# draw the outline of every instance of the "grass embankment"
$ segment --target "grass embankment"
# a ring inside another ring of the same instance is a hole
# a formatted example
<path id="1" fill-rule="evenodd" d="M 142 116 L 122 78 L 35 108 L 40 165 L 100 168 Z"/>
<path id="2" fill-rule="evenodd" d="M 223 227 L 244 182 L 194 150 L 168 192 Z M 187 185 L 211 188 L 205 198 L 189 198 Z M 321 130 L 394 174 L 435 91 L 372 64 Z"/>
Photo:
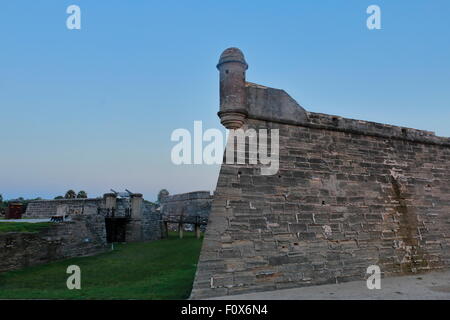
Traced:
<path id="1" fill-rule="evenodd" d="M 50 226 L 51 223 L 47 222 L 32 223 L 24 222 L 4 222 L 0 223 L 0 233 L 13 232 L 38 232 Z"/>
<path id="2" fill-rule="evenodd" d="M 201 246 L 201 240 L 196 239 L 193 233 L 185 233 L 184 239 L 178 239 L 176 235 L 172 234 L 166 239 L 151 242 L 139 243 L 114 244 L 114 250 L 94 256 L 69 259 L 0 274 L 0 299 L 187 299 L 191 290 Z M 81 290 L 67 290 L 66 282 L 69 275 L 65 271 L 69 265 L 78 265 L 81 270 Z"/>

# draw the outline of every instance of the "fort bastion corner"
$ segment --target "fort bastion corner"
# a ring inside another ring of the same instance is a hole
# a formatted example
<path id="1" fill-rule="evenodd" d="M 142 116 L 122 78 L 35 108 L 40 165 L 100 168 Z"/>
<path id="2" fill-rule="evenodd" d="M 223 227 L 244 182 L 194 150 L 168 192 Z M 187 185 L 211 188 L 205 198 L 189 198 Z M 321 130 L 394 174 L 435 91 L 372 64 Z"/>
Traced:
<path id="1" fill-rule="evenodd" d="M 259 174 L 261 165 L 222 163 L 191 295 L 192 299 L 365 279 L 369 265 L 379 265 L 383 276 L 411 274 L 449 268 L 450 261 L 450 138 L 438 137 L 432 132 L 340 117 L 306 111 L 284 91 L 248 82 L 244 76 L 249 65 L 238 48 L 228 48 L 221 54 L 218 65 L 220 82 L 220 110 L 218 114 L 223 125 L 228 129 L 247 128 L 278 129 L 280 142 L 279 159 L 280 164 L 277 174 L 265 176 Z"/>

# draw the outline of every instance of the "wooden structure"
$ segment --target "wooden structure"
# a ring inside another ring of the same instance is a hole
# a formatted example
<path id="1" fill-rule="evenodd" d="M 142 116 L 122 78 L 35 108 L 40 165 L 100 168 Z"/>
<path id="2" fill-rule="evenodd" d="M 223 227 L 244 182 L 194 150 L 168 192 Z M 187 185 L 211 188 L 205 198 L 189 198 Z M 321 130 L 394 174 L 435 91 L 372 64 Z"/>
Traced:
<path id="1" fill-rule="evenodd" d="M 20 219 L 22 218 L 22 214 L 25 212 L 26 208 L 22 203 L 18 202 L 10 202 L 5 212 L 5 219 Z"/>
<path id="2" fill-rule="evenodd" d="M 199 239 L 201 235 L 201 231 L 200 226 L 207 225 L 207 218 L 203 218 L 199 216 L 193 216 L 176 215 L 172 215 L 163 217 L 164 228 L 165 234 L 168 235 L 168 223 L 178 224 L 178 228 L 179 238 L 183 238 L 184 224 L 190 224 L 194 225 L 194 229 L 197 237 Z"/>

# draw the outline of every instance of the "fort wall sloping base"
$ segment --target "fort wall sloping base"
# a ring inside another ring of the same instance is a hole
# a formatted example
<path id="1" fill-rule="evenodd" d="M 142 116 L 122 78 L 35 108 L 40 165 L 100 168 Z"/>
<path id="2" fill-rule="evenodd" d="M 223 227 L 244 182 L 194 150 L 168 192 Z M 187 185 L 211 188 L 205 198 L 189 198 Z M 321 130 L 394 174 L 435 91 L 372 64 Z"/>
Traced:
<path id="1" fill-rule="evenodd" d="M 450 139 L 436 136 L 431 132 L 307 112 L 297 104 L 298 112 L 292 110 L 294 103 L 283 90 L 272 94 L 265 93 L 266 87 L 246 83 L 245 104 L 242 129 L 279 129 L 279 171 L 274 175 L 261 175 L 261 164 L 254 165 L 222 164 L 191 295 L 193 299 L 365 279 L 369 265 L 379 265 L 384 276 L 411 274 L 450 268 Z M 230 107 L 225 103 L 229 97 L 235 98 L 234 86 L 228 84 L 230 73 L 243 74 L 242 68 L 247 66 L 241 53 L 232 48 L 225 51 L 218 67 L 221 72 L 221 119 Z M 235 127 L 242 123 L 242 115 L 233 120 L 231 111 L 223 123 Z M 226 53 L 233 52 L 232 69 L 226 63 Z M 239 70 L 235 56 L 243 61 Z M 283 113 L 286 103 L 288 112 Z"/>

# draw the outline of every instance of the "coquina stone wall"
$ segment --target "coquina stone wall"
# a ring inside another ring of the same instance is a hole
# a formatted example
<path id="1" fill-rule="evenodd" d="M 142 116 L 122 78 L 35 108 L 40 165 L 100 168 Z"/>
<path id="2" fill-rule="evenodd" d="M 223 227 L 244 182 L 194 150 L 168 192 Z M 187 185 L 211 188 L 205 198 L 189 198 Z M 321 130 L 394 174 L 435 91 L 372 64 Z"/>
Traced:
<path id="1" fill-rule="evenodd" d="M 195 222 L 196 217 L 198 217 L 199 221 L 203 221 L 207 222 L 211 209 L 212 200 L 213 198 L 209 191 L 196 191 L 187 193 L 165 196 L 161 201 L 161 211 L 163 220 L 171 220 L 183 217 L 183 221 L 188 221 Z"/>
<path id="2" fill-rule="evenodd" d="M 157 211 L 155 206 L 151 204 L 144 204 L 143 216 L 142 225 L 143 241 L 157 240 L 163 237 L 162 217 L 160 211 Z"/>
<path id="3" fill-rule="evenodd" d="M 162 230 L 161 213 L 156 210 L 156 206 L 148 202 L 144 201 L 141 194 L 135 194 L 128 198 L 121 198 L 111 193 L 105 194 L 103 198 L 75 199 L 45 200 L 41 200 L 33 201 L 28 204 L 24 218 L 49 218 L 56 215 L 66 214 L 71 219 L 78 216 L 99 216 L 105 224 L 105 217 L 127 218 L 126 227 L 126 241 L 146 241 L 162 239 Z"/>
<path id="4" fill-rule="evenodd" d="M 364 279 L 368 265 L 379 265 L 384 276 L 408 274 L 450 268 L 450 139 L 436 136 L 431 132 L 307 112 L 283 91 L 253 84 L 245 83 L 242 129 L 279 129 L 279 171 L 274 175 L 261 175 L 261 164 L 253 165 L 222 164 L 193 288 L 191 299 Z M 226 83 L 228 74 L 222 70 L 228 68 L 226 58 L 221 57 L 221 100 L 233 95 L 235 88 Z M 240 123 L 221 106 L 221 118 L 227 117 L 224 125 Z M 230 63 L 239 63 L 245 67 L 242 53 L 232 50 Z"/>
<path id="5" fill-rule="evenodd" d="M 71 215 L 80 214 L 97 214 L 97 208 L 102 206 L 103 199 L 99 198 L 99 199 L 92 198 L 90 199 L 71 199 L 49 200 L 41 200 L 31 201 L 27 206 L 27 208 L 23 218 L 48 218 L 58 214 L 58 207 L 60 211 L 62 209 L 67 208 L 65 211 Z"/>
<path id="6" fill-rule="evenodd" d="M 163 231 L 161 213 L 156 210 L 156 206 L 152 204 L 146 203 L 142 203 L 142 207 L 139 215 L 133 215 L 129 221 L 127 225 L 126 232 L 126 241 L 148 241 L 161 239 L 163 236 Z"/>
<path id="7" fill-rule="evenodd" d="M 72 257 L 97 254 L 107 250 L 105 225 L 103 217 L 95 216 L 78 216 L 69 221 L 51 224 L 48 228 L 41 231 L 32 233 L 24 232 L 16 232 L 0 233 L 0 272 L 17 269 Z"/>

